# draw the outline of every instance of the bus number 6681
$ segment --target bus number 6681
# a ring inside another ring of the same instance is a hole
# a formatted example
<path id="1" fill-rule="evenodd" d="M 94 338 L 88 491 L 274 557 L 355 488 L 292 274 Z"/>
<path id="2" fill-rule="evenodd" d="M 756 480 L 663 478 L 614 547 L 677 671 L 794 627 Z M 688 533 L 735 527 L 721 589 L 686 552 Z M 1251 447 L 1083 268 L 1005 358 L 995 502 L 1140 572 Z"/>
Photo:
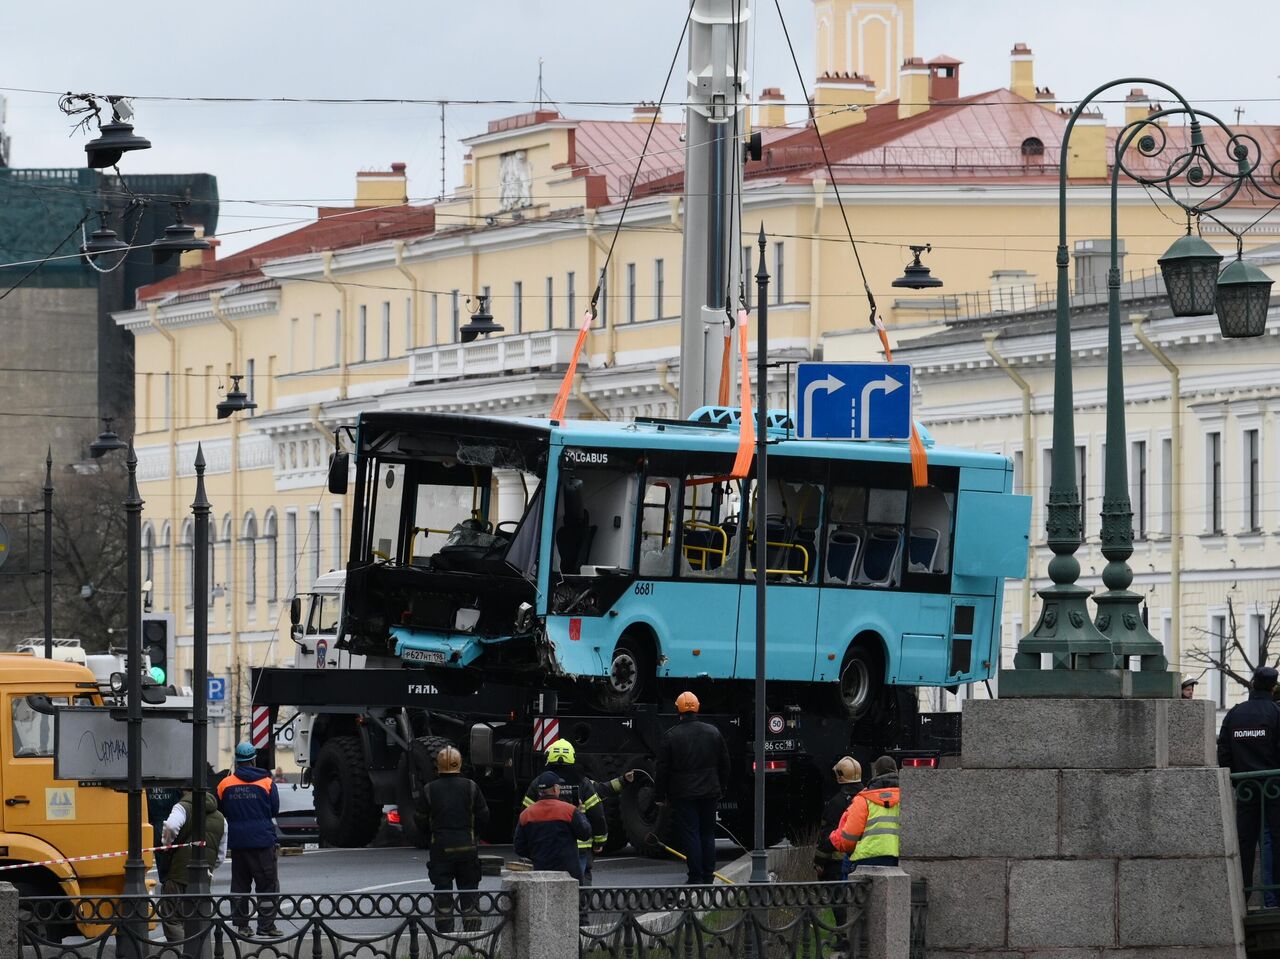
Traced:
<path id="1" fill-rule="evenodd" d="M 637 582 L 634 587 L 634 594 L 640 596 L 645 596 L 652 595 L 653 591 L 653 583 L 649 582 Z"/>

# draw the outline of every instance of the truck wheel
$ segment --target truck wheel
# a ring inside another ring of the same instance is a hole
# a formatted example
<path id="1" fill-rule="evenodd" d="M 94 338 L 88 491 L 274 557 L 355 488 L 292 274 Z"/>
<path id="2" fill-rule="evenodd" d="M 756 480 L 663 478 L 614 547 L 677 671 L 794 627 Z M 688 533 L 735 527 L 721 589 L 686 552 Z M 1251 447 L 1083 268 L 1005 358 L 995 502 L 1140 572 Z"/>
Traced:
<path id="1" fill-rule="evenodd" d="M 398 766 L 397 803 L 403 837 L 407 843 L 418 848 L 428 848 L 429 836 L 422 835 L 417 828 L 414 812 L 422 790 L 436 777 L 435 762 L 436 754 L 445 747 L 456 745 L 450 740 L 443 737 L 428 736 L 415 739 L 410 751 L 402 754 Z"/>
<path id="2" fill-rule="evenodd" d="M 375 800 L 361 742 L 357 736 L 338 736 L 330 739 L 321 747 L 314 766 L 314 805 L 321 839 L 328 844 L 343 847 L 364 847 L 374 838 L 380 825 L 381 811 Z"/>
<path id="3" fill-rule="evenodd" d="M 884 666 L 876 652 L 865 644 L 859 644 L 852 647 L 846 655 L 839 679 L 839 694 L 840 704 L 849 719 L 856 720 L 864 716 L 879 699 L 884 685 Z"/>
<path id="4" fill-rule="evenodd" d="M 652 680 L 654 673 L 654 665 L 644 642 L 631 634 L 622 636 L 615 647 L 607 676 L 593 684 L 590 691 L 590 699 L 597 708 L 607 712 L 623 712 L 634 706 L 640 699 Z"/>

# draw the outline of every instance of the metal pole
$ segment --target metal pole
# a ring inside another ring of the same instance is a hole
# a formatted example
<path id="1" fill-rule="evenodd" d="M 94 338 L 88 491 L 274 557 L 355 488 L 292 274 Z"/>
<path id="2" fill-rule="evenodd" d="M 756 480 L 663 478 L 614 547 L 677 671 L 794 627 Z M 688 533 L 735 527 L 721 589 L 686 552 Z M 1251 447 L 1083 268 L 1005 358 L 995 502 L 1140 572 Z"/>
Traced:
<path id="1" fill-rule="evenodd" d="M 136 480 L 137 458 L 131 440 L 127 460 L 128 490 L 124 505 L 127 522 L 127 775 L 128 783 L 127 810 L 128 821 L 127 854 L 124 891 L 128 895 L 146 895 L 146 866 L 142 856 L 143 793 L 142 788 L 142 710 L 141 555 L 141 515 L 143 504 Z"/>
<path id="2" fill-rule="evenodd" d="M 197 842 L 205 837 L 205 798 L 207 789 L 214 784 L 206 782 L 208 713 L 207 708 L 208 682 L 207 645 L 208 627 L 208 543 L 211 506 L 206 494 L 204 476 L 206 465 L 202 450 L 202 445 L 198 444 L 195 458 L 196 490 L 192 508 L 194 519 L 193 544 L 193 690 L 192 795 L 192 835 Z M 209 877 L 202 851 L 190 858 L 188 892 L 194 894 L 209 892 Z"/>
<path id="3" fill-rule="evenodd" d="M 762 223 L 758 240 L 760 252 L 759 266 L 756 274 L 758 313 L 757 354 L 757 433 L 755 504 L 755 580 L 756 602 L 754 747 L 754 839 L 751 857 L 751 883 L 769 882 L 765 830 L 766 641 L 767 555 L 767 373 L 768 331 L 767 327 L 769 275 L 765 263 L 766 237 Z"/>
<path id="4" fill-rule="evenodd" d="M 43 554 L 44 644 L 44 657 L 50 661 L 53 657 L 53 619 L 52 596 L 53 577 L 52 560 L 52 514 L 54 489 L 51 476 L 52 459 L 50 446 L 47 451 L 45 484 L 43 490 L 44 536 Z"/>

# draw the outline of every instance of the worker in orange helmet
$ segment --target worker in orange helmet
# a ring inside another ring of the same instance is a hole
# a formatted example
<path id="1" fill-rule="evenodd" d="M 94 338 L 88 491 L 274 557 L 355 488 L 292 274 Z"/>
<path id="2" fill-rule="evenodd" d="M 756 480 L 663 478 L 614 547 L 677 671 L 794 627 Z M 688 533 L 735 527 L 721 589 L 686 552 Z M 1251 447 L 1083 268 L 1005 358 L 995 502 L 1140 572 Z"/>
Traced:
<path id="1" fill-rule="evenodd" d="M 716 805 L 729 779 L 729 753 L 723 737 L 718 728 L 699 719 L 700 702 L 692 692 L 684 691 L 675 699 L 680 721 L 664 733 L 659 747 L 655 781 L 655 795 L 658 802 L 670 801 L 680 842 L 687 858 L 688 884 L 713 884 L 715 868 L 715 825 Z"/>

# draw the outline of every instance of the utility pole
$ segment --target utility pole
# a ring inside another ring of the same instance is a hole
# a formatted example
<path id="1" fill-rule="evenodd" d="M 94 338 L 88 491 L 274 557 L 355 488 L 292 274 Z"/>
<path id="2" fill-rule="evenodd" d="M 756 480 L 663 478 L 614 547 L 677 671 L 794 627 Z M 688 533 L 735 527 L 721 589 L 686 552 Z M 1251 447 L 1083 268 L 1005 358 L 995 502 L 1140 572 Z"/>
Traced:
<path id="1" fill-rule="evenodd" d="M 742 161 L 739 138 L 744 131 L 745 24 L 749 16 L 747 0 L 695 0 L 690 18 L 686 157 L 684 199 L 684 238 L 679 403 L 682 418 L 715 400 L 718 390 L 720 356 L 727 320 L 725 290 L 736 291 L 741 281 L 737 255 L 741 247 L 740 198 L 733 189 Z"/>

